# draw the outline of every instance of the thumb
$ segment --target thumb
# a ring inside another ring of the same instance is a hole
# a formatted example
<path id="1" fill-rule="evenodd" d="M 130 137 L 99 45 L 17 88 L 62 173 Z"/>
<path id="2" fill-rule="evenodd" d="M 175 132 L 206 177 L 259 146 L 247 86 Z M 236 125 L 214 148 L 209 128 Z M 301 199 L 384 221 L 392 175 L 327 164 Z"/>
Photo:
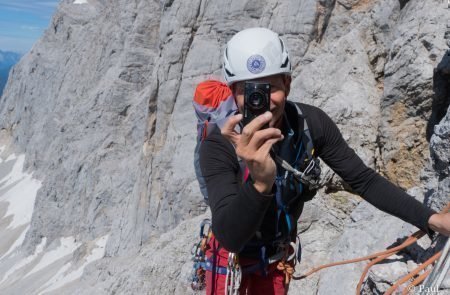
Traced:
<path id="1" fill-rule="evenodd" d="M 222 134 L 230 134 L 234 133 L 235 128 L 237 124 L 241 121 L 243 117 L 242 114 L 236 114 L 238 115 L 230 116 L 229 118 L 222 128 L 221 127 Z"/>

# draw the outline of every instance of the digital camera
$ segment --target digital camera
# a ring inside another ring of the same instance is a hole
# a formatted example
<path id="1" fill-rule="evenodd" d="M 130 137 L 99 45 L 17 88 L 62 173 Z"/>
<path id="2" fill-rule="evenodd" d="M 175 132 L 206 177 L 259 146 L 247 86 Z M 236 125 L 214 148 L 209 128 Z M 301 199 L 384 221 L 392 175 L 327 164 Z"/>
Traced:
<path id="1" fill-rule="evenodd" d="M 244 103 L 244 107 L 243 122 L 244 126 L 251 122 L 254 118 L 270 110 L 270 98 L 271 88 L 270 83 L 246 82 L 245 81 Z M 262 128 L 268 128 L 268 124 L 267 124 Z"/>

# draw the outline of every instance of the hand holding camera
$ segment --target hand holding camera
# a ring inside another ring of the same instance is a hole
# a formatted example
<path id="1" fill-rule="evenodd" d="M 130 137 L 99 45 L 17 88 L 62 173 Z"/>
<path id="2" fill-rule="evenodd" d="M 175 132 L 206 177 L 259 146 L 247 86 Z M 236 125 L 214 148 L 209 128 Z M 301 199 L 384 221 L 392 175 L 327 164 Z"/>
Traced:
<path id="1" fill-rule="evenodd" d="M 254 182 L 254 187 L 261 193 L 270 194 L 276 175 L 276 164 L 270 155 L 270 151 L 274 143 L 282 140 L 283 136 L 280 130 L 276 128 L 269 128 L 269 123 L 272 118 L 272 114 L 268 111 L 270 107 L 270 83 L 268 88 L 263 86 L 265 90 L 261 90 L 260 86 L 267 83 L 247 83 L 250 84 L 259 84 L 255 89 L 255 85 L 247 87 L 246 82 L 246 89 L 253 90 L 245 93 L 244 102 L 244 115 L 236 115 L 231 117 L 222 129 L 222 134 L 235 145 L 237 155 L 246 162 L 248 168 L 251 176 Z M 235 132 L 235 126 L 242 120 L 244 120 L 244 127 L 240 135 Z"/>

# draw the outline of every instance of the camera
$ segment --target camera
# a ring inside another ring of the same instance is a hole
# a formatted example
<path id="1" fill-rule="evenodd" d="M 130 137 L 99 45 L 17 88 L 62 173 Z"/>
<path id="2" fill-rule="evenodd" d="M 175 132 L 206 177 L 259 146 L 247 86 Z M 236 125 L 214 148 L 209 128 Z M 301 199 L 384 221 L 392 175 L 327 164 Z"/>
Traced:
<path id="1" fill-rule="evenodd" d="M 249 82 L 245 82 L 244 101 L 244 107 L 243 122 L 244 126 L 251 122 L 254 118 L 270 110 L 270 98 L 271 88 L 270 83 Z M 268 124 L 267 124 L 262 128 L 268 128 Z"/>

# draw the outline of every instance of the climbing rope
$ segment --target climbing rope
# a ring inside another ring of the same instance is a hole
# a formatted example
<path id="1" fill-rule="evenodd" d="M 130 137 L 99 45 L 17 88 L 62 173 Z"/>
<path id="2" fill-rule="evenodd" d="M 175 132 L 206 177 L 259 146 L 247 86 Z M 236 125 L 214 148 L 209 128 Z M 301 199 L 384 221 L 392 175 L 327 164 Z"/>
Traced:
<path id="1" fill-rule="evenodd" d="M 450 247 L 450 239 L 448 239 L 445 245 L 440 258 L 428 277 L 424 283 L 424 287 L 423 290 L 434 290 L 439 290 L 440 287 L 445 276 L 448 272 L 450 267 L 450 257 L 449 253 Z"/>
<path id="2" fill-rule="evenodd" d="M 389 295 L 393 293 L 400 285 L 408 281 L 416 275 L 421 271 L 425 269 L 426 267 L 434 262 L 441 256 L 442 252 L 440 251 L 435 254 L 425 262 L 418 267 L 407 275 L 405 276 L 399 280 L 390 288 L 385 292 L 385 295 Z"/>
<path id="3" fill-rule="evenodd" d="M 371 266 L 384 260 L 390 256 L 396 253 L 410 245 L 414 243 L 426 234 L 422 231 L 418 231 L 414 233 L 414 234 L 407 238 L 407 240 L 397 247 L 396 252 L 388 253 L 374 260 L 367 265 L 361 277 L 356 290 L 357 295 L 361 294 L 361 288 L 365 277 L 367 273 Z M 395 283 L 385 294 L 391 294 L 403 283 L 404 283 L 416 275 L 422 270 L 439 258 L 442 252 L 438 252 L 432 257 L 420 266 L 414 270 L 412 272 Z M 450 203 L 440 212 L 442 213 L 446 212 L 450 210 Z"/>
<path id="4" fill-rule="evenodd" d="M 419 238 L 425 234 L 419 231 L 412 235 L 400 245 L 394 248 L 388 249 L 388 250 L 372 254 L 364 257 L 347 260 L 326 264 L 313 269 L 308 272 L 307 273 L 297 277 L 293 276 L 293 280 L 300 280 L 305 278 L 323 269 L 335 266 L 349 264 L 369 260 L 381 257 L 384 255 L 387 255 L 387 257 L 393 254 L 414 243 Z"/>
<path id="5" fill-rule="evenodd" d="M 359 258 L 341 261 L 327 264 L 314 268 L 305 274 L 298 276 L 291 274 L 289 279 L 300 280 L 305 278 L 323 269 L 335 266 L 349 264 L 362 261 L 371 260 L 366 266 L 361 276 L 358 284 L 356 290 L 357 295 L 361 294 L 361 289 L 365 278 L 371 266 L 384 260 L 416 242 L 426 234 L 422 231 L 417 231 L 411 235 L 400 245 L 387 250 Z M 450 255 L 448 255 L 450 250 L 450 238 L 442 251 L 435 254 L 429 259 L 417 268 L 394 284 L 385 294 L 391 294 L 402 284 L 408 281 L 434 262 L 440 257 L 442 262 L 437 264 L 435 268 L 437 273 L 435 276 L 439 287 L 450 267 Z M 407 288 L 411 288 L 421 283 L 431 271 L 427 271 L 413 280 L 413 282 L 409 284 Z M 441 212 L 441 213 L 450 211 L 450 202 Z M 284 266 L 279 267 L 283 270 L 288 268 L 283 268 Z"/>
<path id="6" fill-rule="evenodd" d="M 425 233 L 421 231 L 417 231 L 406 239 L 402 244 L 390 250 L 386 251 L 380 256 L 373 260 L 368 264 L 366 266 L 360 278 L 358 285 L 357 284 L 356 294 L 360 294 L 363 283 L 366 276 L 370 268 L 374 265 L 386 259 L 394 254 L 395 254 L 407 247 L 413 244 L 425 235 Z"/>
<path id="7" fill-rule="evenodd" d="M 284 255 L 282 259 L 278 261 L 277 268 L 279 270 L 284 272 L 285 276 L 285 280 L 284 282 L 285 286 L 288 286 L 292 278 L 295 271 L 296 260 L 296 256 L 298 252 L 297 244 L 293 242 L 290 243 L 285 245 L 284 250 Z M 291 250 L 292 248 L 292 252 L 291 254 Z"/>
<path id="8" fill-rule="evenodd" d="M 278 262 L 277 269 L 284 272 L 285 276 L 285 280 L 284 282 L 285 286 L 289 285 L 290 281 L 291 280 L 295 270 L 295 265 L 293 265 L 290 263 L 286 261 L 283 260 Z"/>
<path id="9" fill-rule="evenodd" d="M 409 292 L 410 291 L 414 289 L 414 287 L 421 283 L 429 274 L 431 271 L 430 269 L 419 276 L 414 280 L 403 290 L 402 295 L 407 295 Z"/>

